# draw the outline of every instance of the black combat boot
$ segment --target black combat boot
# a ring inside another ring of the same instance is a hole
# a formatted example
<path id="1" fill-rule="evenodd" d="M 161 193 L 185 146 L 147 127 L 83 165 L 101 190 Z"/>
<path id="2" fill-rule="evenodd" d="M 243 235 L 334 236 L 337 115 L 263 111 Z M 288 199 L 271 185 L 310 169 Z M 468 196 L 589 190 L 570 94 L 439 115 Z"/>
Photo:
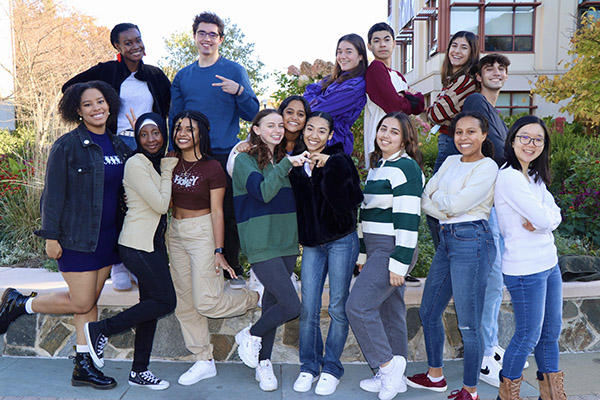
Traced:
<path id="1" fill-rule="evenodd" d="M 37 293 L 33 292 L 28 296 L 23 295 L 17 290 L 13 288 L 7 288 L 3 293 L 0 305 L 0 334 L 4 334 L 7 330 L 9 325 L 20 316 L 26 314 L 25 305 L 28 299 L 37 295 Z"/>
<path id="2" fill-rule="evenodd" d="M 95 367 L 91 357 L 89 353 L 77 353 L 74 359 L 75 366 L 73 372 L 71 382 L 73 386 L 91 386 L 97 389 L 112 389 L 118 384 L 112 377 L 107 377 Z"/>

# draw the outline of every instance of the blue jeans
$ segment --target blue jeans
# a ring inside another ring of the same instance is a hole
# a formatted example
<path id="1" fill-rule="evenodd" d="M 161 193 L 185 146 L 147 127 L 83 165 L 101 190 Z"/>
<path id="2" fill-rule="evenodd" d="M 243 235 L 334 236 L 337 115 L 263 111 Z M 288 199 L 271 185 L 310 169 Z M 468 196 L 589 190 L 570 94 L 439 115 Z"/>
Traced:
<path id="1" fill-rule="evenodd" d="M 494 262 L 488 278 L 483 309 L 482 328 L 484 343 L 484 356 L 490 356 L 494 355 L 494 346 L 498 346 L 498 316 L 502 301 L 504 284 L 502 275 L 501 260 L 504 249 L 504 241 L 499 230 L 498 220 L 495 208 L 492 208 L 489 220 L 489 225 L 494 238 L 494 243 L 497 250 Z"/>
<path id="2" fill-rule="evenodd" d="M 534 274 L 517 276 L 504 275 L 504 281 L 511 295 L 516 324 L 515 333 L 504 355 L 502 375 L 512 380 L 521 377 L 526 358 L 533 350 L 539 371 L 543 373 L 553 373 L 559 371 L 559 340 L 562 323 L 562 281 L 559 266 L 557 265 L 551 269 Z"/>
<path id="3" fill-rule="evenodd" d="M 490 270 L 496 254 L 493 237 L 487 221 L 479 220 L 477 221 L 440 225 L 440 241 L 431 265 L 425 285 L 420 310 L 429 367 L 443 368 L 444 328 L 442 318 L 444 311 L 453 296 L 459 329 L 462 335 L 464 352 L 464 361 L 463 382 L 465 386 L 473 387 L 477 385 L 483 353 L 483 341 L 481 331 L 481 323 L 485 291 Z"/>
<path id="4" fill-rule="evenodd" d="M 348 297 L 350 284 L 359 249 L 358 237 L 356 231 L 337 240 L 314 247 L 303 247 L 301 286 L 302 302 L 300 318 L 299 341 L 299 354 L 301 365 L 301 371 L 310 373 L 314 376 L 319 375 L 321 369 L 339 379 L 344 374 L 344 369 L 340 360 L 348 334 L 348 321 L 345 310 L 346 301 Z M 323 356 L 323 342 L 320 325 L 321 302 L 324 284 L 327 274 L 329 274 L 329 302 L 328 313 L 331 318 L 325 346 L 325 353 Z"/>
<path id="5" fill-rule="evenodd" d="M 137 148 L 137 144 L 134 137 L 119 135 L 118 137 L 132 150 L 136 150 Z"/>

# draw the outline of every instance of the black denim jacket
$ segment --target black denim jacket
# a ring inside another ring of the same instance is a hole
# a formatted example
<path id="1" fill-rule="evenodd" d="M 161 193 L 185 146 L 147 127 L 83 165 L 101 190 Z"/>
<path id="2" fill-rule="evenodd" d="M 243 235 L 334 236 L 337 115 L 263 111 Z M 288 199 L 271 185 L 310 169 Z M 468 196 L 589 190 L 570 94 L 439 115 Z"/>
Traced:
<path id="1" fill-rule="evenodd" d="M 77 251 L 94 252 L 98 241 L 102 210 L 104 183 L 104 161 L 102 149 L 92 141 L 88 131 L 83 122 L 74 130 L 62 136 L 53 144 L 48 159 L 45 178 L 45 185 L 40 202 L 42 228 L 34 233 L 44 238 L 58 240 L 62 247 Z M 116 153 L 124 162 L 131 152 L 121 139 L 107 131 Z M 122 216 L 118 220 L 122 225 Z"/>

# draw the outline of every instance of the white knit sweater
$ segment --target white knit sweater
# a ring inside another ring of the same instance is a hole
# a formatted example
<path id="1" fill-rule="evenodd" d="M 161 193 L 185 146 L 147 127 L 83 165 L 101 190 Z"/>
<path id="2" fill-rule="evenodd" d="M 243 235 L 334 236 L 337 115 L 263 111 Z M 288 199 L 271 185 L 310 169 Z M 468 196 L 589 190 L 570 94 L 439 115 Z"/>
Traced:
<path id="1" fill-rule="evenodd" d="M 496 180 L 495 195 L 495 205 L 501 233 L 505 243 L 505 248 L 502 258 L 502 272 L 507 275 L 528 275 L 538 273 L 554 267 L 558 261 L 557 252 L 552 231 L 556 229 L 561 221 L 560 210 L 555 203 L 553 198 L 542 181 L 535 183 L 532 176 L 528 180 L 521 171 L 509 167 L 500 171 Z M 522 226 L 526 219 L 536 230 L 532 232 Z"/>

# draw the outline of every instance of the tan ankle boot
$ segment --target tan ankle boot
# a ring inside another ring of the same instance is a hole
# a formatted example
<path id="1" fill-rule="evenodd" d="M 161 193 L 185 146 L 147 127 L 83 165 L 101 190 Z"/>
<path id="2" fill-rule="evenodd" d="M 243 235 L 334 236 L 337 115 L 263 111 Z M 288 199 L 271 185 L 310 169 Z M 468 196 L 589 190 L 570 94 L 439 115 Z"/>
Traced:
<path id="1" fill-rule="evenodd" d="M 513 380 L 508 379 L 500 374 L 500 385 L 499 389 L 498 400 L 523 400 L 520 396 L 520 387 L 523 380 L 522 375 L 520 378 Z"/>
<path id="2" fill-rule="evenodd" d="M 540 373 L 538 370 L 537 375 L 540 390 L 540 398 L 543 400 L 567 400 L 566 394 L 564 390 L 564 373 L 561 371 L 554 373 Z"/>

